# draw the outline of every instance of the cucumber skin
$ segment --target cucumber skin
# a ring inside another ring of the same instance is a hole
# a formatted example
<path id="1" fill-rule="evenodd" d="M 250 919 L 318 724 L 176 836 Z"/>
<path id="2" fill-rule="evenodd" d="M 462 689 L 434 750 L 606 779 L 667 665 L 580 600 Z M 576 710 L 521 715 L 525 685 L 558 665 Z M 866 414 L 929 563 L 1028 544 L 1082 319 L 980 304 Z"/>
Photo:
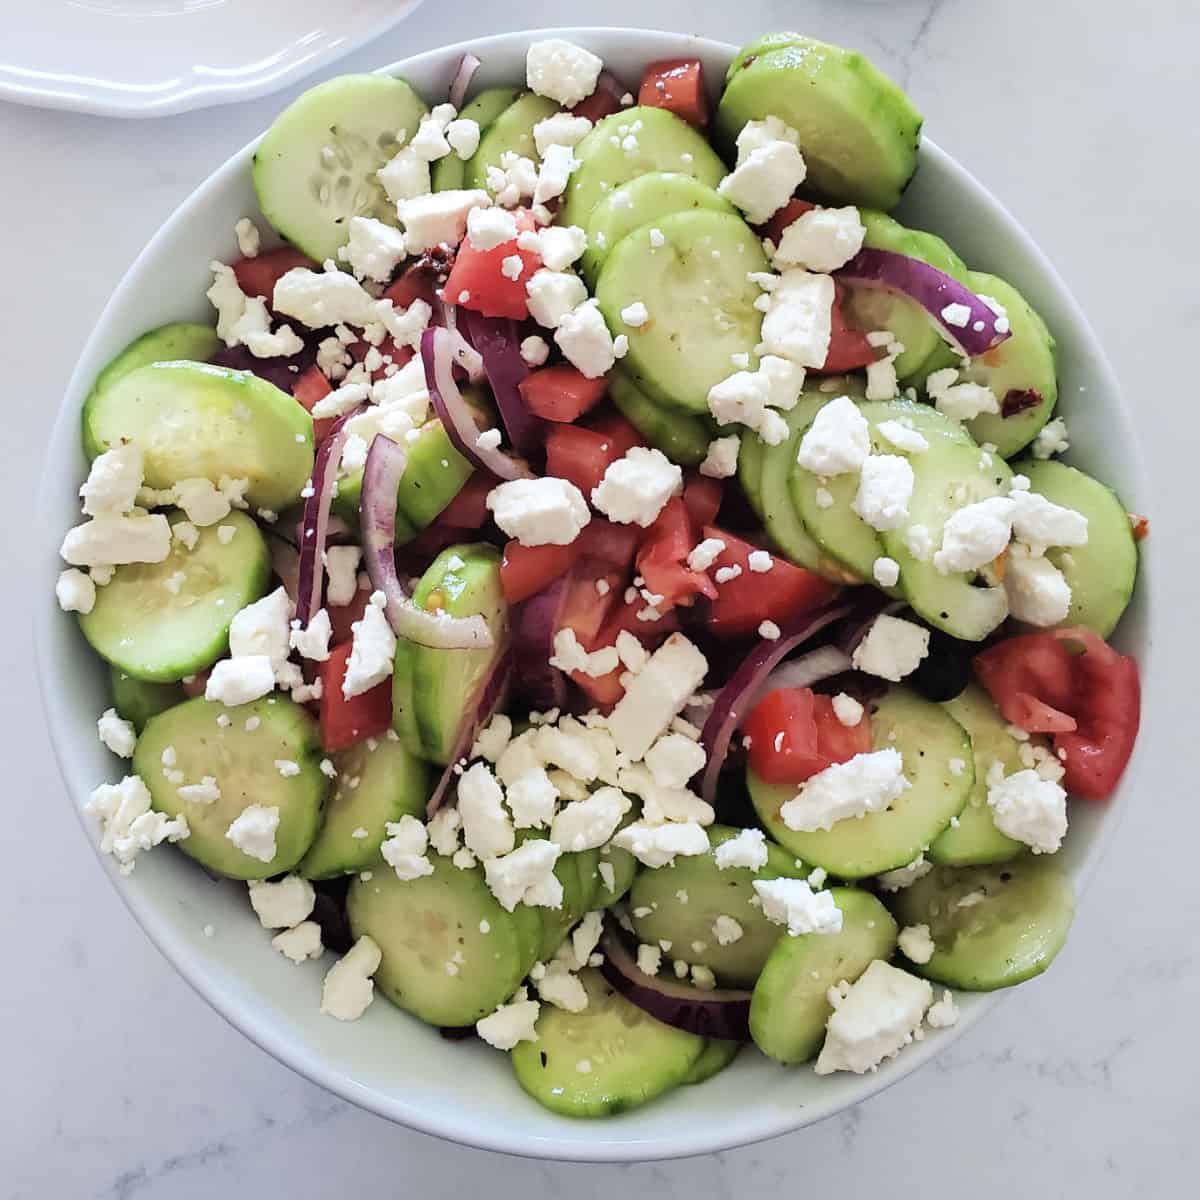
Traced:
<path id="1" fill-rule="evenodd" d="M 713 1039 L 709 1039 L 701 1053 L 682 1082 L 685 1086 L 697 1085 L 704 1082 L 718 1074 L 731 1064 L 743 1047 L 743 1043 Z"/>
<path id="2" fill-rule="evenodd" d="M 523 92 L 495 118 L 483 133 L 476 152 L 464 165 L 463 187 L 469 189 L 486 189 L 487 171 L 490 166 L 499 167 L 502 155 L 510 151 L 537 162 L 539 158 L 533 136 L 533 129 L 536 124 L 561 110 L 556 102 L 529 92 Z"/>
<path id="3" fill-rule="evenodd" d="M 110 680 L 114 706 L 119 716 L 133 724 L 136 732 L 140 734 L 151 718 L 183 701 L 187 697 L 179 683 L 157 683 L 139 679 L 129 675 L 116 666 L 110 666 Z"/>
<path id="4" fill-rule="evenodd" d="M 476 121 L 480 127 L 482 136 L 502 112 L 518 99 L 521 94 L 520 89 L 497 87 L 484 90 L 463 107 L 459 114 L 459 119 Z M 464 188 L 466 163 L 453 152 L 438 160 L 432 165 L 431 178 L 433 191 L 455 190 Z"/>
<path id="5" fill-rule="evenodd" d="M 715 428 L 699 416 L 668 410 L 645 395 L 629 377 L 617 368 L 610 377 L 609 395 L 614 405 L 650 444 L 676 463 L 685 467 L 698 466 L 706 457 L 710 440 L 717 435 Z"/>

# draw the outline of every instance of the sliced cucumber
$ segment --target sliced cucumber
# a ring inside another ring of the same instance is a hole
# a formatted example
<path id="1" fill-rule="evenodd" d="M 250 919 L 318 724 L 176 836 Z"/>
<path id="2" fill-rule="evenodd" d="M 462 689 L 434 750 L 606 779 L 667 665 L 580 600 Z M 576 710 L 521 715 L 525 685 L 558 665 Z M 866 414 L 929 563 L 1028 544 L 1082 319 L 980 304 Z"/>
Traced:
<path id="1" fill-rule="evenodd" d="M 136 442 L 144 452 L 145 484 L 152 488 L 166 489 L 184 478 L 206 477 L 217 484 L 223 476 L 250 481 L 245 497 L 251 505 L 279 512 L 297 500 L 314 467 L 312 418 L 294 399 L 252 373 L 192 362 L 158 362 L 135 369 L 101 392 L 92 391 L 83 407 L 83 446 L 89 459 L 122 442 Z"/>
<path id="2" fill-rule="evenodd" d="M 413 690 L 413 669 L 416 645 L 398 638 L 392 678 L 392 727 L 399 737 L 402 745 L 413 754 L 422 757 L 426 754 L 417 722 Z"/>
<path id="3" fill-rule="evenodd" d="M 540 157 L 537 152 L 533 131 L 538 123 L 560 111 L 560 107 L 555 101 L 530 93 L 521 94 L 497 116 L 483 133 L 477 151 L 465 164 L 463 186 L 470 189 L 487 189 L 487 170 L 492 167 L 500 168 L 503 155 L 510 152 L 537 162 Z"/>
<path id="4" fill-rule="evenodd" d="M 409 460 L 399 485 L 397 497 L 398 511 L 402 513 L 417 531 L 428 527 L 454 499 L 473 473 L 473 467 L 451 442 L 440 420 L 434 419 L 422 426 L 419 437 L 404 446 Z"/>
<path id="5" fill-rule="evenodd" d="M 487 887 L 482 868 L 458 869 L 449 860 L 430 854 L 434 873 L 403 883 L 389 867 L 377 866 L 368 880 L 356 875 L 347 894 L 347 912 L 355 938 L 368 935 L 379 945 L 383 958 L 374 978 L 381 992 L 398 1007 L 433 1025 L 458 1027 L 471 1025 L 509 998 L 533 965 L 531 931 L 538 927 L 538 910 L 518 904 L 511 914 L 503 909 Z"/>
<path id="6" fill-rule="evenodd" d="M 184 814 L 191 834 L 177 844 L 182 851 L 216 873 L 237 879 L 262 879 L 292 870 L 302 858 L 316 835 L 329 782 L 318 767 L 322 754 L 317 724 L 303 707 L 278 695 L 233 708 L 197 696 L 151 719 L 139 739 L 132 765 L 151 793 L 153 808 L 171 818 Z M 266 863 L 243 852 L 226 835 L 231 824 L 251 804 L 278 811 L 274 857 Z M 180 799 L 178 787 L 198 783 L 208 776 L 214 778 L 221 797 L 210 803 Z M 284 776 L 276 763 L 296 764 L 297 772 Z M 182 772 L 183 785 L 167 778 L 167 770 Z M 164 765 L 163 754 L 169 751 L 167 760 L 175 766 Z M 227 724 L 218 724 L 220 717 L 230 718 Z"/>
<path id="7" fill-rule="evenodd" d="M 537 1042 L 519 1042 L 510 1055 L 516 1078 L 523 1089 L 545 1107 L 566 1117 L 603 1117 L 640 1106 L 684 1082 L 706 1046 L 705 1039 L 661 1023 L 618 994 L 597 971 L 589 969 L 579 973 L 588 997 L 587 1007 L 577 1014 L 544 1004 L 536 1024 Z"/>
<path id="8" fill-rule="evenodd" d="M 482 131 L 486 131 L 521 95 L 520 89 L 497 87 L 483 90 L 459 112 L 459 119 L 474 120 Z M 436 161 L 431 168 L 432 189 L 436 191 L 457 190 L 466 187 L 466 163 L 454 152 Z"/>
<path id="9" fill-rule="evenodd" d="M 266 594 L 270 576 L 270 558 L 266 543 L 254 522 L 241 512 L 233 512 L 220 524 L 233 526 L 237 531 L 228 544 L 220 542 L 215 525 L 202 529 L 192 551 L 175 541 L 166 560 L 152 564 L 119 565 L 110 584 L 97 591 L 96 603 L 90 612 L 79 617 L 84 636 L 101 657 L 135 679 L 161 683 L 175 682 L 208 667 L 227 651 L 230 622 L 239 610 Z M 177 511 L 169 519 L 174 526 L 186 518 Z"/>
<path id="10" fill-rule="evenodd" d="M 608 192 L 635 178 L 654 172 L 672 172 L 692 176 L 714 190 L 726 173 L 724 165 L 703 136 L 679 117 L 663 108 L 635 106 L 601 119 L 576 148 L 575 155 L 581 164 L 572 175 L 562 211 L 562 223 L 588 228 L 593 210 Z"/>
<path id="11" fill-rule="evenodd" d="M 747 499 L 758 518 L 765 523 L 765 509 L 761 491 L 762 485 L 762 469 L 765 445 L 758 437 L 751 437 L 748 432 L 743 434 L 740 441 L 738 461 L 738 480 Z"/>
<path id="12" fill-rule="evenodd" d="M 125 376 L 138 368 L 155 362 L 182 361 L 205 362 L 221 349 L 223 344 L 212 327 L 201 323 L 177 322 L 161 326 L 147 332 L 133 342 L 105 366 L 96 379 L 88 399 L 109 389 Z"/>
<path id="13" fill-rule="evenodd" d="M 715 134 L 718 144 L 732 160 L 735 139 L 748 121 L 774 115 L 796 130 L 808 170 L 806 186 L 822 197 L 884 210 L 894 208 L 916 167 L 922 118 L 904 92 L 860 54 L 811 39 L 787 36 L 790 43 L 757 55 L 729 80 L 716 113 Z"/>
<path id="14" fill-rule="evenodd" d="M 727 70 L 725 81 L 726 86 L 738 72 L 757 58 L 771 51 L 790 46 L 804 44 L 809 40 L 799 33 L 784 31 L 764 35 L 740 50 L 735 56 Z"/>
<path id="15" fill-rule="evenodd" d="M 483 650 L 443 650 L 414 646 L 411 651 L 413 708 L 420 737 L 426 756 L 436 763 L 447 763 L 476 691 L 502 645 L 507 624 L 507 610 L 500 581 L 500 556 L 494 547 L 484 544 L 451 546 L 442 552 L 426 571 L 413 594 L 414 603 L 430 611 L 441 610 L 454 618 L 482 614 L 494 636 L 494 646 Z"/>
<path id="16" fill-rule="evenodd" d="M 709 967 L 724 986 L 752 987 L 782 930 L 763 915 L 752 883 L 757 879 L 802 878 L 794 857 L 776 845 L 768 845 L 768 863 L 757 871 L 741 868 L 719 869 L 712 853 L 676 859 L 674 865 L 638 874 L 628 898 L 638 941 L 651 944 L 670 941 L 670 958 Z M 728 945 L 720 945 L 713 928 L 719 916 L 731 917 L 742 927 L 742 936 Z M 742 831 L 715 825 L 707 831 L 713 849 Z"/>
<path id="17" fill-rule="evenodd" d="M 639 176 L 606 193 L 593 209 L 587 224 L 588 248 L 581 259 L 581 271 L 585 279 L 593 284 L 611 248 L 636 228 L 670 214 L 701 209 L 733 214 L 735 209 L 711 187 L 687 174 L 674 171 L 658 171 Z"/>
<path id="18" fill-rule="evenodd" d="M 360 871 L 378 859 L 386 834 L 385 825 L 407 815 L 423 819 L 430 788 L 429 767 L 397 741 L 386 739 L 364 741 L 332 757 L 338 773 L 326 806 L 323 823 L 298 872 L 309 879 L 325 879 Z"/>
<path id="19" fill-rule="evenodd" d="M 114 705 L 119 716 L 133 724 L 137 732 L 141 733 L 150 718 L 181 702 L 186 698 L 182 686 L 177 683 L 157 683 L 135 678 L 114 665 L 110 670 L 111 687 Z"/>
<path id="20" fill-rule="evenodd" d="M 261 141 L 254 156 L 253 181 L 263 214 L 277 231 L 317 262 L 333 259 L 348 239 L 349 218 L 359 215 L 396 223 L 396 210 L 375 175 L 417 131 L 427 106 L 406 81 L 375 74 L 342 75 L 305 91 L 278 116 Z"/>
<path id="21" fill-rule="evenodd" d="M 973 749 L 974 779 L 967 804 L 958 816 L 958 825 L 947 828 L 930 846 L 928 858 L 938 864 L 961 866 L 1002 862 L 1016 857 L 1024 848 L 1023 844 L 1006 836 L 995 826 L 987 799 L 987 775 L 994 761 L 1002 762 L 1006 775 L 1024 768 L 1019 756 L 1020 743 L 1008 732 L 1007 723 L 984 690 L 973 683 L 955 699 L 945 702 L 943 706 L 968 733 Z"/>
<path id="22" fill-rule="evenodd" d="M 1050 548 L 1046 556 L 1062 571 L 1072 591 L 1071 605 L 1065 626 L 1085 625 L 1105 639 L 1114 630 L 1131 598 L 1138 570 L 1138 553 L 1128 513 L 1118 496 L 1109 488 L 1088 475 L 1059 461 L 1030 459 L 1016 464 L 1014 469 L 1030 478 L 1031 489 L 1056 503 L 1078 511 L 1088 518 L 1088 540 L 1086 545 L 1069 549 Z"/>
<path id="23" fill-rule="evenodd" d="M 630 852 L 610 844 L 599 849 L 597 868 L 600 884 L 592 903 L 594 908 L 609 908 L 628 893 L 638 873 L 640 864 Z M 641 814 L 641 804 L 631 797 L 632 804 L 618 828 L 622 828 L 637 821 Z M 611 870 L 611 886 L 606 881 L 609 871 L 601 868 L 606 864 Z"/>
<path id="24" fill-rule="evenodd" d="M 1015 985 L 1046 971 L 1065 942 L 1074 914 L 1074 899 L 1068 878 L 1048 856 L 1029 856 L 1005 864 L 957 869 L 942 866 L 894 896 L 893 909 L 903 925 L 927 924 L 936 949 L 928 963 L 910 968 L 928 979 L 967 990 L 986 991 Z"/>
<path id="25" fill-rule="evenodd" d="M 836 822 L 828 831 L 798 832 L 787 828 L 779 814 L 781 806 L 796 795 L 797 787 L 766 784 L 747 768 L 747 780 L 753 806 L 771 837 L 806 862 L 843 879 L 859 879 L 902 866 L 916 859 L 965 807 L 974 778 L 970 740 L 965 730 L 939 705 L 925 700 L 903 688 L 893 687 L 880 699 L 869 706 L 873 749 L 893 747 L 903 756 L 903 774 L 911 785 L 889 809 Z M 962 759 L 965 769 L 956 776 L 949 767 L 951 759 Z"/>
<path id="26" fill-rule="evenodd" d="M 686 1085 L 695 1085 L 706 1081 L 722 1071 L 732 1063 L 742 1049 L 743 1043 L 717 1039 L 710 1039 L 682 1082 Z"/>
<path id="27" fill-rule="evenodd" d="M 610 253 L 600 273 L 595 295 L 611 329 L 624 329 L 620 311 L 637 301 L 644 303 L 651 317 L 640 329 L 628 329 L 629 351 L 622 365 L 648 396 L 695 413 L 707 413 L 709 389 L 733 373 L 733 355 L 753 355 L 761 335 L 761 313 L 753 306 L 760 293 L 747 274 L 768 269 L 759 240 L 739 217 L 710 211 L 675 213 L 629 234 Z"/>
<path id="28" fill-rule="evenodd" d="M 898 926 L 881 902 L 869 893 L 850 888 L 833 888 L 832 893 L 844 919 L 839 933 L 781 936 L 754 986 L 750 1012 L 750 1031 L 756 1046 L 771 1058 L 789 1065 L 813 1058 L 821 1047 L 827 1022 L 833 1011 L 827 997 L 828 990 L 843 980 L 853 983 L 875 959 L 888 959 L 896 947 Z"/>
<path id="29" fill-rule="evenodd" d="M 916 524 L 925 527 L 934 549 L 941 545 L 945 523 L 954 512 L 974 502 L 1008 493 L 1012 472 L 1004 461 L 995 455 L 984 456 L 972 441 L 946 438 L 931 443 L 928 451 L 911 457 L 915 480 L 907 524 L 881 535 L 884 550 L 900 565 L 900 588 L 915 611 L 930 624 L 961 640 L 981 641 L 1007 617 L 1008 605 L 1003 587 L 976 586 L 972 574 L 943 574 L 934 567 L 931 556 L 922 562 L 910 550 L 908 532 Z"/>
<path id="30" fill-rule="evenodd" d="M 353 531 L 358 532 L 360 527 L 360 511 L 363 471 L 361 468 L 338 480 L 337 492 L 332 501 L 331 511 L 341 518 Z M 412 540 L 416 535 L 417 531 L 405 513 L 397 507 L 395 522 L 395 545 L 401 546 Z"/>
<path id="31" fill-rule="evenodd" d="M 549 961 L 565 940 L 569 932 L 586 913 L 597 906 L 597 898 L 603 885 L 598 873 L 599 849 L 589 851 L 562 853 L 555 864 L 554 873 L 562 885 L 563 897 L 559 908 L 542 907 L 538 910 L 541 918 L 541 935 L 538 954 L 539 961 Z M 537 837 L 545 834 L 526 834 Z"/>
<path id="32" fill-rule="evenodd" d="M 995 276 L 972 271 L 966 281 L 975 292 L 995 299 L 1006 309 L 1012 335 L 992 350 L 971 360 L 961 378 L 989 387 L 1002 405 L 1010 391 L 1037 393 L 1040 403 L 1008 417 L 998 414 L 982 414 L 966 424 L 979 444 L 993 443 L 1002 457 L 1009 458 L 1029 444 L 1050 418 L 1056 404 L 1057 386 L 1054 340 L 1042 319 L 1014 287 Z"/>
<path id="33" fill-rule="evenodd" d="M 716 425 L 701 417 L 668 409 L 646 395 L 619 367 L 609 376 L 609 396 L 617 408 L 642 435 L 650 445 L 658 449 L 674 462 L 684 466 L 697 466 L 706 456 L 710 440 L 716 436 Z"/>

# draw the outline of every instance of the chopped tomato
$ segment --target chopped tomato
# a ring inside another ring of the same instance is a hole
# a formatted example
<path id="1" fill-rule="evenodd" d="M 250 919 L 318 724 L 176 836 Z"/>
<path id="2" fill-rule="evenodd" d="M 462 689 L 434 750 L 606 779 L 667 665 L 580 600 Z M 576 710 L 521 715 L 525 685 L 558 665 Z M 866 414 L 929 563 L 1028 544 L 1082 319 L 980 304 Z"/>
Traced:
<path id="1" fill-rule="evenodd" d="M 643 531 L 635 525 L 614 523 L 594 515 L 590 522 L 581 532 L 574 544 L 579 546 L 581 554 L 599 560 L 615 571 L 626 571 L 632 566 Z"/>
<path id="2" fill-rule="evenodd" d="M 316 270 L 318 266 L 312 259 L 290 246 L 283 246 L 261 253 L 255 257 L 238 259 L 232 266 L 240 288 L 248 296 L 262 297 L 271 302 L 276 281 L 289 271 L 296 268 L 305 268 Z"/>
<path id="3" fill-rule="evenodd" d="M 1065 768 L 1064 787 L 1072 794 L 1095 800 L 1105 799 L 1115 789 L 1132 753 L 1140 719 L 1140 687 L 1137 664 L 1133 659 L 1119 654 L 1090 629 L 1074 628 L 1010 638 L 975 657 L 975 671 L 1002 713 L 1009 721 L 1030 732 L 1049 732 Z"/>
<path id="4" fill-rule="evenodd" d="M 317 402 L 332 391 L 332 387 L 320 369 L 315 364 L 300 374 L 292 390 L 293 397 L 310 413 Z M 336 418 L 314 419 L 314 440 L 319 446 L 336 422 Z"/>
<path id="5" fill-rule="evenodd" d="M 569 571 L 579 553 L 578 541 L 565 546 L 550 545 L 525 546 L 514 539 L 506 544 L 501 565 L 501 583 L 505 597 L 510 604 L 516 604 L 540 592 Z"/>
<path id="6" fill-rule="evenodd" d="M 330 618 L 332 630 L 332 644 L 337 645 L 352 640 L 352 625 L 362 619 L 373 588 L 369 586 L 359 589 L 349 604 L 344 606 L 327 606 L 327 611 Z"/>
<path id="7" fill-rule="evenodd" d="M 620 101 L 608 88 L 598 87 L 591 95 L 582 101 L 571 110 L 574 116 L 583 117 L 595 123 L 621 109 Z"/>
<path id="8" fill-rule="evenodd" d="M 625 692 L 619 680 L 623 668 L 598 677 L 589 676 L 582 672 L 576 671 L 571 673 L 571 679 L 585 694 L 594 705 L 606 711 L 619 701 Z"/>
<path id="9" fill-rule="evenodd" d="M 553 422 L 564 423 L 573 422 L 596 406 L 606 394 L 608 382 L 606 377 L 590 379 L 575 367 L 566 362 L 532 371 L 517 385 L 526 405 L 534 415 Z"/>
<path id="10" fill-rule="evenodd" d="M 396 309 L 406 309 L 418 298 L 435 308 L 439 299 L 438 291 L 450 268 L 449 257 L 427 254 L 405 269 L 401 274 L 383 293 L 383 298 L 390 300 Z"/>
<path id="11" fill-rule="evenodd" d="M 718 635 L 736 636 L 754 633 L 765 620 L 782 627 L 832 599 L 837 592 L 835 585 L 773 553 L 771 569 L 765 572 L 752 572 L 749 567 L 749 554 L 758 547 L 711 525 L 703 530 L 704 538 L 717 538 L 725 542 L 725 548 L 714 562 L 713 573 L 724 567 L 740 567 L 739 574 L 723 583 L 717 581 L 717 597 L 711 604 L 709 626 Z"/>
<path id="12" fill-rule="evenodd" d="M 764 225 L 757 228 L 762 237 L 769 239 L 778 246 L 786 229 L 803 214 L 817 207 L 814 203 L 799 199 L 793 198 L 782 208 Z"/>
<path id="13" fill-rule="evenodd" d="M 345 749 L 367 738 L 384 734 L 391 724 L 392 714 L 391 682 L 387 679 L 363 694 L 347 699 L 343 695 L 342 688 L 352 647 L 351 641 L 335 647 L 321 667 L 322 690 L 319 721 L 323 749 L 331 753 Z"/>
<path id="14" fill-rule="evenodd" d="M 486 506 L 486 498 L 498 483 L 497 478 L 485 470 L 478 470 L 471 475 L 455 497 L 436 518 L 437 523 L 463 529 L 480 529 L 490 521 L 490 513 Z"/>
<path id="15" fill-rule="evenodd" d="M 686 58 L 657 61 L 648 66 L 641 82 L 638 98 L 639 105 L 665 108 L 695 127 L 702 129 L 707 126 L 709 118 L 707 98 L 704 81 L 703 65 L 699 59 Z"/>
<path id="16" fill-rule="evenodd" d="M 756 775 L 770 784 L 798 785 L 828 767 L 871 750 L 870 720 L 865 717 L 854 727 L 843 726 L 836 716 L 830 696 L 816 695 L 808 688 L 781 688 L 768 693 L 754 708 L 744 726 L 746 736 L 750 739 L 749 762 Z"/>
<path id="17" fill-rule="evenodd" d="M 720 480 L 695 474 L 687 478 L 684 489 L 683 500 L 695 528 L 699 529 L 714 522 L 720 509 L 723 498 L 723 486 Z"/>
<path id="18" fill-rule="evenodd" d="M 606 564 L 594 560 L 579 558 L 569 578 L 560 617 L 560 628 L 571 628 L 584 646 L 590 649 L 606 643 L 598 641 L 599 634 L 620 593 L 622 578 L 617 572 L 609 570 Z M 602 580 L 608 584 L 607 589 L 597 589 L 596 583 Z"/>
<path id="19" fill-rule="evenodd" d="M 844 314 L 844 289 L 840 283 L 835 283 L 835 302 L 831 311 L 831 336 L 826 360 L 822 367 L 814 370 L 822 374 L 838 374 L 865 367 L 879 358 L 878 351 L 869 344 L 866 333 L 849 325 Z"/>
<path id="20" fill-rule="evenodd" d="M 191 676 L 184 680 L 181 685 L 185 695 L 191 698 L 204 695 L 206 690 L 208 679 L 211 673 L 211 669 L 206 669 Z"/>
<path id="21" fill-rule="evenodd" d="M 707 574 L 690 570 L 685 561 L 697 542 L 696 530 L 683 498 L 675 496 L 666 504 L 653 524 L 646 529 L 637 557 L 638 572 L 644 577 L 646 590 L 663 598 L 653 605 L 662 613 L 680 604 L 691 605 L 698 594 L 715 600 L 717 588 Z"/>
<path id="22" fill-rule="evenodd" d="M 387 367 L 392 364 L 399 368 L 405 366 L 414 356 L 414 350 L 407 346 L 397 347 L 389 334 L 377 348 L 384 361 L 372 371 L 371 378 L 374 383 L 387 377 Z M 358 362 L 363 362 L 373 347 L 363 339 L 352 343 L 346 347 L 351 356 Z"/>
<path id="23" fill-rule="evenodd" d="M 627 602 L 621 592 L 595 643 L 590 649 L 615 644 L 618 632 L 627 631 L 644 640 L 659 639 L 680 629 L 678 609 L 667 610 L 656 620 L 645 619 L 639 615 L 645 612 L 648 606 L 640 593 Z"/>
<path id="24" fill-rule="evenodd" d="M 590 497 L 592 489 L 599 485 L 609 465 L 624 454 L 615 444 L 613 439 L 599 432 L 579 426 L 557 424 L 550 427 L 546 440 L 546 475 L 568 480 L 580 490 L 586 499 Z"/>
<path id="25" fill-rule="evenodd" d="M 588 422 L 588 427 L 594 431 L 603 434 L 610 443 L 617 457 L 622 457 L 633 447 L 645 444 L 641 434 L 629 421 L 614 409 L 610 409 L 592 417 Z"/>
<path id="26" fill-rule="evenodd" d="M 460 245 L 452 270 L 442 290 L 446 302 L 479 312 L 485 316 L 497 318 L 523 319 L 529 316 L 526 283 L 541 265 L 541 258 L 536 252 L 519 248 L 516 238 L 485 251 L 476 249 L 467 238 Z M 537 227 L 529 209 L 517 209 L 515 215 L 518 232 L 533 230 Z M 503 272 L 504 260 L 515 255 L 521 259 L 522 269 L 514 279 Z"/>

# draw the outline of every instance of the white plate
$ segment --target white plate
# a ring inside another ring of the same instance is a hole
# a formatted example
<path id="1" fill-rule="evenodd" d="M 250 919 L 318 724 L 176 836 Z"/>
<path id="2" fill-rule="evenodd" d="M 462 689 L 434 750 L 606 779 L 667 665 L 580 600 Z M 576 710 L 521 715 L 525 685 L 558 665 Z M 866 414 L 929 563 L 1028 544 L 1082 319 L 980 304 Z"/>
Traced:
<path id="1" fill-rule="evenodd" d="M 350 52 L 397 24 L 420 4 L 421 0 L 190 0 L 9 0 L 4 9 L 4 34 L 0 42 L 0 99 L 37 106 L 124 117 L 158 116 L 265 95 Z"/>

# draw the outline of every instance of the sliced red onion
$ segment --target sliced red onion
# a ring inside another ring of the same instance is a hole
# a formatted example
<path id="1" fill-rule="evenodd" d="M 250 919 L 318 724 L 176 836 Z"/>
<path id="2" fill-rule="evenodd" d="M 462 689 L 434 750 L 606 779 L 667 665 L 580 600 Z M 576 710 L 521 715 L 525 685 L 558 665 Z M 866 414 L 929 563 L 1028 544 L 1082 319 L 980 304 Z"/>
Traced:
<path id="1" fill-rule="evenodd" d="M 925 262 L 896 252 L 874 249 L 864 249 L 834 275 L 842 282 L 860 287 L 881 288 L 902 293 L 923 307 L 952 347 L 969 357 L 983 354 L 1011 336 L 1007 325 L 997 329 L 998 316 L 979 296 L 957 280 Z M 966 310 L 967 315 L 961 324 L 947 322 L 944 312 L 952 304 Z"/>
<path id="2" fill-rule="evenodd" d="M 421 336 L 421 354 L 431 401 L 451 441 L 462 455 L 475 466 L 484 468 L 503 480 L 534 477 L 527 464 L 496 447 L 482 447 L 477 443 L 481 432 L 453 376 L 453 368 L 458 365 L 472 378 L 482 377 L 483 360 L 458 332 L 442 328 L 428 328 Z"/>
<path id="3" fill-rule="evenodd" d="M 595 90 L 605 92 L 616 99 L 619 104 L 624 95 L 631 94 L 629 89 L 606 69 L 601 71 L 598 77 Z"/>
<path id="4" fill-rule="evenodd" d="M 419 645 L 440 649 L 478 649 L 491 647 L 493 643 L 491 632 L 481 615 L 457 618 L 422 609 L 412 602 L 399 577 L 395 559 L 395 526 L 398 486 L 407 464 L 406 456 L 400 445 L 378 433 L 371 443 L 364 468 L 360 507 L 360 522 L 365 566 L 373 587 L 385 595 L 388 621 L 397 636 Z"/>
<path id="5" fill-rule="evenodd" d="M 701 794 L 711 805 L 715 799 L 718 780 L 734 733 L 749 709 L 751 700 L 774 668 L 790 653 L 834 621 L 850 612 L 850 605 L 843 603 L 816 610 L 782 630 L 779 638 L 774 641 L 763 639 L 749 653 L 718 696 L 704 725 L 701 740 L 706 752 L 707 760 L 702 779 Z"/>
<path id="6" fill-rule="evenodd" d="M 613 988 L 639 1008 L 663 1023 L 700 1036 L 740 1042 L 750 1042 L 749 1017 L 752 992 L 747 990 L 723 989 L 702 990 L 675 979 L 650 976 L 640 970 L 617 929 L 611 922 L 607 922 L 597 947 L 605 958 L 600 971 Z"/>
<path id="7" fill-rule="evenodd" d="M 312 492 L 305 500 L 300 536 L 296 615 L 303 629 L 321 607 L 325 552 L 328 536 L 331 505 L 344 447 L 349 435 L 348 423 L 366 409 L 364 404 L 338 419 L 318 449 L 310 485 Z"/>
<path id="8" fill-rule="evenodd" d="M 457 110 L 461 111 L 471 79 L 481 64 L 480 58 L 469 52 L 461 57 L 448 91 L 448 101 Z"/>
<path id="9" fill-rule="evenodd" d="M 515 686 L 521 696 L 536 708 L 542 710 L 565 707 L 568 695 L 567 680 L 563 672 L 549 663 L 553 650 L 553 638 L 561 623 L 562 610 L 571 587 L 570 576 L 564 575 L 533 596 L 515 606 L 512 613 Z"/>
<path id="10" fill-rule="evenodd" d="M 523 456 L 530 457 L 543 445 L 545 423 L 530 412 L 518 387 L 530 372 L 521 354 L 521 329 L 518 323 L 509 319 L 490 318 L 463 308 L 461 315 L 466 336 L 482 358 L 485 372 L 511 445 Z"/>
<path id="11" fill-rule="evenodd" d="M 827 645 L 784 663 L 772 670 L 755 693 L 751 695 L 743 706 L 738 728 L 743 725 L 747 716 L 767 693 L 782 688 L 807 688 L 817 683 L 852 669 L 850 656 L 837 646 Z"/>
<path id="12" fill-rule="evenodd" d="M 513 658 L 510 650 L 506 649 L 496 657 L 467 708 L 446 767 L 426 807 L 427 818 L 431 818 L 441 807 L 450 786 L 459 776 L 460 772 L 455 770 L 468 755 L 481 728 L 487 723 L 503 701 L 513 672 Z"/>

